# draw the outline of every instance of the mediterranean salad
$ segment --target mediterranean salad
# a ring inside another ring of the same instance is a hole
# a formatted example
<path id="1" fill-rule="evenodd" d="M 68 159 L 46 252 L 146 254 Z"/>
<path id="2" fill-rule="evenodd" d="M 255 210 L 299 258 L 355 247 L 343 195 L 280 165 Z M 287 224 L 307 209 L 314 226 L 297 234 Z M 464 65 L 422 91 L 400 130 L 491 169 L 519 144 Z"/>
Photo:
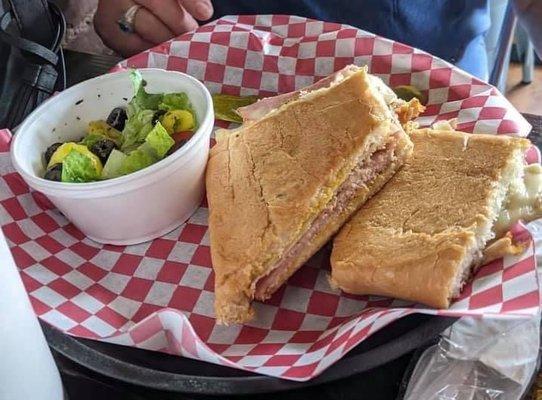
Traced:
<path id="1" fill-rule="evenodd" d="M 113 109 L 106 120 L 93 121 L 89 123 L 85 136 L 76 142 L 52 143 L 44 153 L 45 168 L 44 179 L 56 181 L 78 183 L 98 181 L 123 176 L 147 167 L 163 159 L 184 145 L 197 129 L 197 122 L 195 114 L 188 97 L 185 93 L 147 93 L 145 89 L 146 84 L 138 70 L 133 70 L 130 75 L 135 93 L 126 108 L 118 107 Z"/>

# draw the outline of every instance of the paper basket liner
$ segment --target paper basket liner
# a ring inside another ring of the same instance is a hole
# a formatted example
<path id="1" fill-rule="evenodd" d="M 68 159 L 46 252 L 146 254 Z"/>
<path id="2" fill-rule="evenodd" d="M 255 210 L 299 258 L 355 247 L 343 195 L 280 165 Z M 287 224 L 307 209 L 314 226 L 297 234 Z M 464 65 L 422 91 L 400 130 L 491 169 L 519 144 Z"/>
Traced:
<path id="1" fill-rule="evenodd" d="M 527 230 L 518 225 L 514 232 L 530 244 L 524 255 L 496 260 L 482 268 L 449 310 L 433 310 L 407 302 L 382 297 L 345 295 L 331 289 L 327 280 L 330 246 L 326 246 L 303 267 L 266 303 L 255 303 L 258 319 L 245 325 L 226 327 L 216 325 L 213 316 L 213 282 L 207 225 L 207 209 L 204 203 L 181 228 L 151 242 L 132 246 L 99 245 L 88 239 L 62 216 L 42 194 L 30 191 L 11 165 L 9 155 L 10 133 L 0 130 L 0 222 L 36 313 L 43 320 L 71 335 L 175 354 L 282 378 L 303 381 L 319 374 L 370 335 L 398 318 L 414 313 L 456 316 L 472 315 L 498 318 L 527 317 L 536 313 L 540 303 L 533 244 Z M 124 61 L 117 67 L 155 67 L 186 72 L 201 80 L 211 91 L 233 94 L 269 96 L 301 88 L 351 63 L 366 66 L 392 86 L 412 84 L 428 95 L 428 109 L 418 121 L 424 127 L 438 120 L 457 118 L 460 129 L 471 132 L 527 134 L 530 126 L 496 89 L 441 60 L 411 47 L 376 36 L 353 27 L 290 16 L 265 15 L 223 18 Z M 531 151 L 527 157 L 531 162 L 539 160 L 539 152 Z"/>

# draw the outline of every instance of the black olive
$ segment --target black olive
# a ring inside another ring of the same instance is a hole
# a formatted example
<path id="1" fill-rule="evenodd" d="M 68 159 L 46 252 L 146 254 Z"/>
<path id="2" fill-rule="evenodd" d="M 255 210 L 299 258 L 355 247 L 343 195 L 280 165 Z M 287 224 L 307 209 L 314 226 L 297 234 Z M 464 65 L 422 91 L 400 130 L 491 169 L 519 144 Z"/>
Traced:
<path id="1" fill-rule="evenodd" d="M 157 123 L 162 116 L 166 114 L 166 111 L 164 110 L 159 110 L 155 112 L 153 116 L 152 121 L 151 121 L 153 126 Z"/>
<path id="2" fill-rule="evenodd" d="M 120 107 L 115 107 L 111 112 L 108 117 L 106 121 L 107 124 L 116 129 L 120 131 L 124 130 L 125 123 L 127 119 L 127 115 L 125 109 Z"/>
<path id="3" fill-rule="evenodd" d="M 46 165 L 50 163 L 49 162 L 51 158 L 54 153 L 63 143 L 61 143 L 57 142 L 49 146 L 46 150 L 44 154 L 45 162 Z"/>
<path id="4" fill-rule="evenodd" d="M 55 164 L 49 168 L 47 170 L 44 175 L 44 179 L 50 180 L 53 181 L 58 181 L 60 182 L 62 178 L 62 163 L 59 163 Z"/>
<path id="5" fill-rule="evenodd" d="M 116 148 L 116 143 L 108 139 L 103 139 L 94 143 L 89 149 L 93 153 L 100 159 L 103 164 L 105 164 L 112 150 Z"/>

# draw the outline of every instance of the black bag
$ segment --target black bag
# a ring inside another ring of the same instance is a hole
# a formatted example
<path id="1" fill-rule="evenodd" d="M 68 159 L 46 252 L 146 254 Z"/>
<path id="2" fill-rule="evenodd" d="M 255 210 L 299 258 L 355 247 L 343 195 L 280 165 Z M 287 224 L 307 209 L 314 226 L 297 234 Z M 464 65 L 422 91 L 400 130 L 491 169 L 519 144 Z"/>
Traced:
<path id="1" fill-rule="evenodd" d="M 56 91 L 62 90 L 66 87 L 64 60 L 62 49 L 60 45 L 65 31 L 66 24 L 60 9 L 53 3 L 46 0 L 8 0 L 8 9 L 0 18 L 0 128 L 12 128 L 16 126 L 35 108 Z"/>

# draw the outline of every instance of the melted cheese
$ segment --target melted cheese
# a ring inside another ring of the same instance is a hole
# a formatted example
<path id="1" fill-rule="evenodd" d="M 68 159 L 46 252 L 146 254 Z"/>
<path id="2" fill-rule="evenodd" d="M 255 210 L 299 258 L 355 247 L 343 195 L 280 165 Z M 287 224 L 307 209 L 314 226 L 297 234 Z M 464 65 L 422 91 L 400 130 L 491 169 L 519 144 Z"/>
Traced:
<path id="1" fill-rule="evenodd" d="M 399 99 L 392 89 L 384 83 L 382 79 L 372 74 L 368 74 L 367 76 L 372 88 L 373 88 L 383 96 L 384 100 L 387 105 L 393 105 L 397 102 L 402 103 L 405 101 Z"/>
<path id="2" fill-rule="evenodd" d="M 432 124 L 431 128 L 435 130 L 456 131 L 457 127 L 457 118 L 452 118 L 454 119 L 446 120 L 441 120 L 436 122 Z"/>
<path id="3" fill-rule="evenodd" d="M 525 167 L 523 179 L 516 181 L 510 188 L 507 197 L 496 222 L 493 229 L 497 238 L 501 237 L 517 222 L 521 220 L 527 222 L 542 217 L 542 166 L 538 164 L 532 164 Z"/>
<path id="4" fill-rule="evenodd" d="M 483 258 L 480 264 L 484 265 L 496 259 L 503 257 L 507 255 L 517 255 L 523 253 L 527 247 L 527 243 L 518 243 L 514 242 L 514 238 L 510 232 L 507 232 L 504 236 L 500 238 L 495 240 L 486 247 L 483 252 Z"/>

